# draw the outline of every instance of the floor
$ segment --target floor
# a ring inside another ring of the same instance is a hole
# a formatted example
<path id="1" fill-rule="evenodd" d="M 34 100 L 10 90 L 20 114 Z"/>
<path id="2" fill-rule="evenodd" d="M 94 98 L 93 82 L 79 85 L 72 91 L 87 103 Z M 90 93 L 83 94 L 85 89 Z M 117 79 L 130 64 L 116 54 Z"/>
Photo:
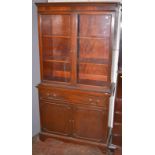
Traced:
<path id="1" fill-rule="evenodd" d="M 32 155 L 108 155 L 101 152 L 101 150 L 96 147 L 87 146 L 85 145 L 81 145 L 69 143 L 64 142 L 59 140 L 53 139 L 47 139 L 47 140 L 43 142 L 41 141 L 37 138 L 36 138 L 34 139 L 33 140 Z M 113 155 L 122 155 L 118 153 Z M 110 153 L 109 155 L 111 155 Z"/>

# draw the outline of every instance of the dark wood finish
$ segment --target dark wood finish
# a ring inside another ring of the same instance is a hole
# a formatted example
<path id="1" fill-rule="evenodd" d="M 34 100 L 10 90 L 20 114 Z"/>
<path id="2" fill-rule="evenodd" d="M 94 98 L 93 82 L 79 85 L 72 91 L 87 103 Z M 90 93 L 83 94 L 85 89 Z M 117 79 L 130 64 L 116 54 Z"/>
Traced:
<path id="1" fill-rule="evenodd" d="M 114 2 L 115 3 L 106 2 L 108 3 L 104 2 L 81 2 L 83 3 L 79 2 L 80 3 L 76 2 L 71 2 L 67 3 L 36 3 L 36 4 L 38 7 L 38 12 L 43 14 L 57 12 L 62 12 L 71 11 L 69 12 L 77 11 L 81 12 L 86 11 L 91 11 L 89 12 L 98 11 L 108 11 L 113 12 L 117 11 L 118 7 L 119 7 L 120 3 Z"/>
<path id="2" fill-rule="evenodd" d="M 109 106 L 109 95 L 107 94 L 101 93 L 89 92 L 78 90 L 62 88 L 51 87 L 47 86 L 47 87 L 40 86 L 39 89 L 39 95 L 41 100 L 45 100 L 49 101 L 54 100 L 63 102 L 67 103 L 76 104 L 95 106 L 102 107 L 106 110 Z"/>
<path id="3" fill-rule="evenodd" d="M 119 147 L 123 146 L 122 145 L 122 135 L 118 134 L 114 134 L 113 132 L 112 139 L 112 143 L 118 146 Z"/>
<path id="4" fill-rule="evenodd" d="M 50 10 L 39 12 L 39 9 L 43 7 L 46 9 L 50 9 L 50 8 L 55 6 L 52 11 L 62 7 L 62 4 L 58 5 L 54 4 L 51 7 L 51 2 L 49 5 L 45 4 L 38 4 L 39 20 L 40 24 L 39 29 L 39 33 L 41 37 L 40 42 L 41 46 L 40 53 L 42 58 L 46 63 L 50 61 L 61 63 L 60 61 L 65 61 L 61 70 L 57 70 L 52 76 L 52 66 L 54 66 L 50 64 L 46 65 L 41 61 L 41 65 L 42 81 L 46 80 L 53 81 L 65 82 L 70 83 L 73 85 L 80 84 L 100 86 L 104 86 L 105 83 L 110 84 L 110 80 L 111 72 L 110 73 L 111 65 L 111 54 L 112 50 L 111 43 L 113 31 L 114 12 L 116 8 L 110 12 L 104 11 L 104 6 L 102 12 L 98 12 L 99 3 L 93 3 L 97 5 L 96 11 L 92 12 L 93 11 L 84 10 L 87 12 L 76 12 L 76 8 L 73 13 L 68 11 L 66 12 L 50 12 Z M 104 73 L 95 73 L 94 74 L 92 70 L 91 73 L 85 73 L 81 75 L 81 69 L 87 72 L 93 67 L 94 69 L 99 68 L 101 64 L 105 66 Z M 80 6 L 92 8 L 86 3 L 80 3 L 79 6 L 77 4 L 76 7 L 82 7 Z M 66 72 L 66 62 L 68 62 L 67 66 L 70 67 L 71 74 Z M 105 3 L 105 7 L 108 6 L 108 8 L 113 7 L 114 3 L 111 4 Z M 80 61 L 85 59 L 89 59 L 89 63 L 87 64 L 88 61 L 83 61 L 81 65 Z M 95 61 L 93 60 L 100 59 L 100 63 Z M 68 7 L 72 4 L 69 2 Z M 76 6 L 74 2 L 73 7 Z M 42 13 L 46 11 L 46 14 Z"/>
<path id="5" fill-rule="evenodd" d="M 69 62 L 70 58 L 70 39 L 66 38 L 54 37 L 43 37 L 43 51 L 44 49 L 43 58 L 44 60 L 48 59 L 55 60 L 66 60 L 66 61 L 68 60 Z"/>
<path id="6" fill-rule="evenodd" d="M 70 15 L 43 15 L 41 16 L 42 22 L 42 33 L 43 37 L 45 35 L 50 35 L 65 36 L 70 36 L 71 32 L 70 33 L 71 29 L 70 24 L 71 20 L 70 17 L 71 19 Z"/>
<path id="7" fill-rule="evenodd" d="M 103 12 L 105 13 L 85 14 L 83 13 L 79 14 L 78 18 L 79 26 L 78 43 L 79 47 L 79 61 L 83 59 L 83 62 L 79 62 L 78 69 L 79 73 L 78 75 L 79 77 L 78 82 L 82 84 L 101 86 L 105 85 L 104 84 L 104 83 L 109 82 L 111 73 L 109 70 L 111 65 L 111 61 L 110 54 L 111 54 L 110 49 L 110 36 L 111 32 L 112 14 L 108 13 L 110 14 Z M 94 59 L 100 59 L 100 64 L 98 61 L 97 65 Z M 104 64 L 106 60 L 106 65 L 104 65 Z M 86 58 L 87 60 L 87 61 L 84 61 Z M 89 60 L 89 64 L 88 62 L 88 58 Z M 102 72 L 101 70 L 102 67 Z"/>
<path id="8" fill-rule="evenodd" d="M 79 138 L 81 138 L 93 141 L 102 142 L 106 142 L 107 133 L 108 123 L 107 125 L 108 120 L 107 111 L 105 111 L 96 107 L 80 106 L 75 106 L 74 109 L 73 113 L 74 127 L 73 136 Z"/>
<path id="9" fill-rule="evenodd" d="M 116 111 L 115 114 L 115 121 L 118 123 L 122 123 L 122 113 L 118 111 Z"/>
<path id="10" fill-rule="evenodd" d="M 41 84 L 38 85 L 39 91 L 40 108 L 41 124 L 41 130 L 40 137 L 42 140 L 49 137 L 59 138 L 68 141 L 72 141 L 78 143 L 94 145 L 106 150 L 106 144 L 108 132 L 108 123 L 109 99 L 112 91 L 111 88 L 111 71 L 113 43 L 115 40 L 114 32 L 117 21 L 116 15 L 119 7 L 119 3 L 92 3 L 37 3 L 38 13 L 39 44 L 40 54 Z"/>
<path id="11" fill-rule="evenodd" d="M 42 15 L 40 16 L 41 20 L 41 28 L 42 44 L 42 48 L 43 54 L 42 52 L 43 62 L 43 79 L 46 80 L 50 80 L 64 82 L 70 82 L 71 78 L 71 15 L 67 14 L 63 15 L 57 14 L 59 15 L 54 14 L 52 15 Z"/>
<path id="12" fill-rule="evenodd" d="M 122 98 L 116 98 L 115 110 L 119 112 L 122 112 Z"/>
<path id="13" fill-rule="evenodd" d="M 69 115 L 71 115 L 70 111 L 71 107 L 69 105 L 65 104 L 60 104 L 53 101 L 49 102 L 45 101 L 41 101 L 40 104 L 41 123 L 42 127 L 42 131 L 54 133 L 59 134 L 66 135 L 70 135 L 71 131 L 70 132 L 69 120 L 71 116 Z"/>
<path id="14" fill-rule="evenodd" d="M 113 127 L 113 133 L 119 135 L 117 134 L 121 135 L 122 133 L 122 124 L 120 123 L 116 123 L 116 120 Z"/>
<path id="15" fill-rule="evenodd" d="M 86 38 L 80 37 L 79 41 L 80 47 L 79 53 L 80 55 L 79 54 L 80 59 L 84 59 L 84 58 L 90 59 L 94 58 L 92 59 L 101 59 L 103 60 L 107 59 L 108 61 L 109 57 L 109 41 L 108 39 L 100 38 L 102 39 L 94 38 Z"/>
<path id="16" fill-rule="evenodd" d="M 81 16 L 80 14 L 79 21 L 80 26 L 79 35 L 81 37 L 109 37 L 110 35 L 111 24 L 111 20 L 112 16 L 108 14 L 109 15 L 105 14 L 94 14 L 96 15 L 89 14 L 85 14 L 87 15 L 82 14 Z"/>
<path id="17" fill-rule="evenodd" d="M 71 67 L 69 63 L 64 62 L 60 62 L 44 61 L 43 64 L 43 69 L 44 67 L 43 74 L 43 78 L 46 80 L 60 81 L 61 83 L 61 81 L 65 82 L 69 82 L 71 78 L 70 79 L 71 75 Z M 65 67 L 65 72 L 64 70 Z"/>
<path id="18" fill-rule="evenodd" d="M 87 145 L 98 147 L 104 152 L 108 151 L 107 150 L 107 145 L 103 143 L 94 142 L 89 140 L 80 139 L 67 136 L 65 136 L 54 134 L 50 134 L 46 132 L 41 132 L 40 134 L 40 138 L 43 142 L 44 141 L 49 138 L 53 138 L 64 141 L 65 142 L 70 142 L 78 144 Z"/>

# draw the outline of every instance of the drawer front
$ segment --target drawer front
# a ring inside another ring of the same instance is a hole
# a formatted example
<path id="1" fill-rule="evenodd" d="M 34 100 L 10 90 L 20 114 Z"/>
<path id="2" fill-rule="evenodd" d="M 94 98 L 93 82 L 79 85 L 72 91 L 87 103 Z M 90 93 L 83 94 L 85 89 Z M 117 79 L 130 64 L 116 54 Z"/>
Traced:
<path id="1" fill-rule="evenodd" d="M 40 90 L 39 88 L 40 99 L 49 100 L 56 100 L 68 102 L 73 103 L 81 104 L 85 104 L 95 106 L 99 106 L 107 108 L 109 104 L 109 95 L 108 95 L 101 93 L 95 93 L 95 95 L 92 93 L 83 92 L 79 91 L 63 89 L 54 88 L 52 89 L 41 88 Z"/>
<path id="2" fill-rule="evenodd" d="M 40 99 L 49 100 L 56 100 L 65 101 L 66 100 L 67 102 L 65 93 L 62 92 L 57 90 L 44 89 L 40 89 L 39 91 L 39 95 Z"/>

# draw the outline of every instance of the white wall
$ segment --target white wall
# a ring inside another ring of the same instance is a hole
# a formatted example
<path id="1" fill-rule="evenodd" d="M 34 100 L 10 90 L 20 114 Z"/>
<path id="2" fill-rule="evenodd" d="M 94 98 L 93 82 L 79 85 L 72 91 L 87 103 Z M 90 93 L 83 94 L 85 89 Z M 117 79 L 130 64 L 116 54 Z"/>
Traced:
<path id="1" fill-rule="evenodd" d="M 33 0 L 32 3 L 32 137 L 40 132 L 40 126 L 39 109 L 38 92 L 36 87 L 40 82 L 40 73 L 39 56 L 38 38 L 38 33 L 37 16 L 37 9 L 34 3 L 37 2 L 47 2 L 47 0 Z"/>

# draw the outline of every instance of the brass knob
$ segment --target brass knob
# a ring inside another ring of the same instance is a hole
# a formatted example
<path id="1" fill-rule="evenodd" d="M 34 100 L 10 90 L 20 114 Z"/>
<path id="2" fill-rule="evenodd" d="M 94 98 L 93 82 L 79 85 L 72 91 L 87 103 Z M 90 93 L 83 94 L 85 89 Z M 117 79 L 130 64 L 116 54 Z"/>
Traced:
<path id="1" fill-rule="evenodd" d="M 90 97 L 89 99 L 90 103 L 92 100 Z"/>
<path id="2" fill-rule="evenodd" d="M 107 93 L 105 93 L 105 95 L 110 95 Z"/>
<path id="3" fill-rule="evenodd" d="M 98 104 L 100 101 L 98 98 L 97 100 Z"/>
<path id="4" fill-rule="evenodd" d="M 56 97 L 57 96 L 54 92 L 53 95 L 53 97 Z"/>

